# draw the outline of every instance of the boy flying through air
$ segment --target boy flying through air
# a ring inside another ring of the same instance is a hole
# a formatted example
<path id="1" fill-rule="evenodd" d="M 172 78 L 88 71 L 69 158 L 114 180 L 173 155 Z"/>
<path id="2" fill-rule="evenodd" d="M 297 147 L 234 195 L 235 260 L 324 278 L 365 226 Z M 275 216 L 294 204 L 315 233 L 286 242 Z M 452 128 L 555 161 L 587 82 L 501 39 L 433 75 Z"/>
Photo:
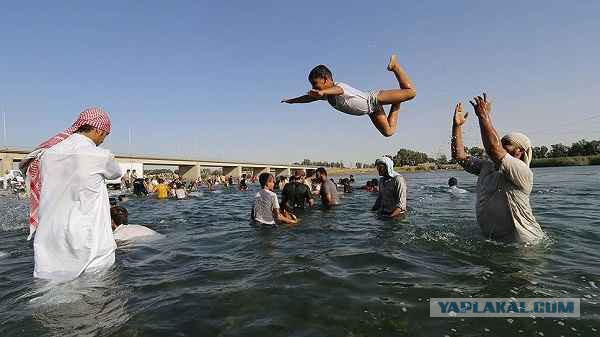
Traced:
<path id="1" fill-rule="evenodd" d="M 396 132 L 397 119 L 400 108 L 400 103 L 413 99 L 416 95 L 416 91 L 410 79 L 402 67 L 398 63 L 395 53 L 390 59 L 387 70 L 393 72 L 401 89 L 379 90 L 366 93 L 341 82 L 334 82 L 332 73 L 325 65 L 319 65 L 312 69 L 308 78 L 313 88 L 305 95 L 290 99 L 283 99 L 281 103 L 308 103 L 320 100 L 327 100 L 331 106 L 344 113 L 357 116 L 368 115 L 375 126 L 383 136 L 390 137 Z M 387 117 L 382 105 L 391 105 L 389 113 Z"/>

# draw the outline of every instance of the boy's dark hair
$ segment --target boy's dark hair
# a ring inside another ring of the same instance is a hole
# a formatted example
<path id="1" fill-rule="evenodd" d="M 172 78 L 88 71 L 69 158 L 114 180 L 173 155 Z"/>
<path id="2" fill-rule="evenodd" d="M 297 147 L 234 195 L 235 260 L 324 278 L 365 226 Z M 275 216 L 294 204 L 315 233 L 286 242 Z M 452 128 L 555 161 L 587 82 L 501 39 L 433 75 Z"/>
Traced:
<path id="1" fill-rule="evenodd" d="M 322 79 L 333 79 L 332 73 L 326 66 L 321 64 L 313 68 L 310 72 L 308 78 L 309 82 L 313 83 L 315 79 L 321 78 Z"/>
<path id="2" fill-rule="evenodd" d="M 457 178 L 453 177 L 451 177 L 448 181 L 449 188 L 450 187 L 458 185 L 458 183 Z"/>
<path id="3" fill-rule="evenodd" d="M 272 175 L 270 173 L 264 172 L 259 175 L 259 181 L 261 188 L 264 188 L 269 179 Z"/>
<path id="4" fill-rule="evenodd" d="M 112 206 L 110 210 L 111 219 L 118 225 L 128 225 L 128 210 L 121 206 Z"/>
<path id="5" fill-rule="evenodd" d="M 289 182 L 292 183 L 290 182 L 294 182 L 298 181 L 298 178 L 297 177 L 292 175 L 292 176 L 289 177 Z"/>
<path id="6" fill-rule="evenodd" d="M 164 179 L 160 178 L 158 180 L 159 185 L 160 184 L 164 183 Z"/>
<path id="7" fill-rule="evenodd" d="M 321 175 L 327 176 L 327 172 L 325 168 L 321 167 L 320 167 L 315 171 Z"/>

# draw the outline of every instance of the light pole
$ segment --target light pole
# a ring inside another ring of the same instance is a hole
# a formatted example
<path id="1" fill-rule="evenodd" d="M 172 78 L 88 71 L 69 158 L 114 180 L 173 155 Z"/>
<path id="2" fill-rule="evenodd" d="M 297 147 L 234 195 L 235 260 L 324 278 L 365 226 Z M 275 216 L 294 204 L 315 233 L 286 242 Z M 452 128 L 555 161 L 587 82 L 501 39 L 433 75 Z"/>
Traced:
<path id="1" fill-rule="evenodd" d="M 3 141 L 2 143 L 3 147 L 8 147 L 7 143 L 7 139 L 6 122 L 6 113 L 3 109 L 2 114 L 2 121 L 3 137 Z"/>

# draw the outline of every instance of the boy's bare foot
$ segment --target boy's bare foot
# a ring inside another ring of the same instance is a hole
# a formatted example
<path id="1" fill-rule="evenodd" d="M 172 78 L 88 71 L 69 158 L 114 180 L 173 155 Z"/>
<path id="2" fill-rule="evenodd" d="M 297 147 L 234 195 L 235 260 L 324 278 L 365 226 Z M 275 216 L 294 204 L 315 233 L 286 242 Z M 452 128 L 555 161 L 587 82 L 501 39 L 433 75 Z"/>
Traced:
<path id="1" fill-rule="evenodd" d="M 394 71 L 398 69 L 400 67 L 397 61 L 397 56 L 396 54 L 392 54 L 389 62 L 387 68 L 388 71 Z"/>

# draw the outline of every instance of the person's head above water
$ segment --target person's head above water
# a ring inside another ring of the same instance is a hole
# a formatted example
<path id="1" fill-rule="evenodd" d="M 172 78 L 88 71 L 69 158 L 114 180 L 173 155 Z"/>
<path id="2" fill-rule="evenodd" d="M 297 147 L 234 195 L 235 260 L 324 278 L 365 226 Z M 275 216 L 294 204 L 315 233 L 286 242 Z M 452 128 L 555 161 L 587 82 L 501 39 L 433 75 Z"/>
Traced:
<path id="1" fill-rule="evenodd" d="M 274 188 L 275 182 L 274 176 L 270 173 L 264 172 L 259 175 L 259 181 L 261 188 L 271 190 L 271 192 Z"/>
<path id="2" fill-rule="evenodd" d="M 308 79 L 311 85 L 314 90 L 322 90 L 333 87 L 334 85 L 332 72 L 324 65 L 318 65 L 311 70 L 309 74 Z"/>
<path id="3" fill-rule="evenodd" d="M 110 212 L 112 223 L 112 228 L 113 230 L 117 228 L 118 226 L 123 225 L 128 225 L 128 211 L 124 207 L 118 206 L 114 206 L 110 208 Z"/>
<path id="4" fill-rule="evenodd" d="M 327 179 L 328 175 L 326 169 L 322 167 L 320 167 L 315 171 L 316 173 L 316 179 L 321 183 L 325 183 L 325 182 Z"/>
<path id="5" fill-rule="evenodd" d="M 511 156 L 519 159 L 526 163 L 529 167 L 532 159 L 532 147 L 530 139 L 525 135 L 521 133 L 517 132 L 512 132 L 502 137 L 501 142 L 503 147 Z"/>
<path id="6" fill-rule="evenodd" d="M 394 168 L 394 164 L 391 158 L 386 156 L 384 156 L 376 160 L 375 164 L 377 168 L 379 175 L 383 177 L 394 177 L 398 175 L 393 169 Z"/>
<path id="7" fill-rule="evenodd" d="M 450 178 L 449 178 L 448 182 L 448 186 L 450 187 L 457 186 L 458 184 L 457 178 L 453 177 L 452 177 Z"/>

